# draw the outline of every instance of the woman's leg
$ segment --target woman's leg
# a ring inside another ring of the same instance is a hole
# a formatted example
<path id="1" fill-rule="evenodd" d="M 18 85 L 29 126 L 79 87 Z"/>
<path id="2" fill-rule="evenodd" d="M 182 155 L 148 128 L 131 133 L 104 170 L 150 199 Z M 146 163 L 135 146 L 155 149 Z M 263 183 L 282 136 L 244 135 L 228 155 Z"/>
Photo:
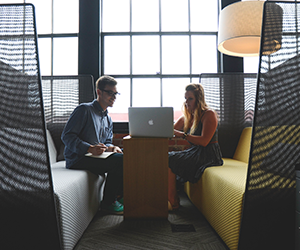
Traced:
<path id="1" fill-rule="evenodd" d="M 172 209 L 175 209 L 179 207 L 179 202 L 176 185 L 176 175 L 174 174 L 170 168 L 168 170 L 168 201 L 171 203 Z"/>

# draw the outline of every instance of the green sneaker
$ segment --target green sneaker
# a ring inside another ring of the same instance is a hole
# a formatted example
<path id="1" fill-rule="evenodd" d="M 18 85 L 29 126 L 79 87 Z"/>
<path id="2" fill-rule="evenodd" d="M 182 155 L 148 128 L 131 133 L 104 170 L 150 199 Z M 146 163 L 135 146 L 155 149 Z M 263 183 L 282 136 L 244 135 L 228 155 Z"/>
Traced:
<path id="1" fill-rule="evenodd" d="M 117 201 L 124 206 L 124 202 L 123 197 L 119 200 Z"/>
<path id="2" fill-rule="evenodd" d="M 109 204 L 102 203 L 101 208 L 103 211 L 114 214 L 123 214 L 123 205 L 117 201 L 112 202 L 114 203 L 107 205 Z"/>

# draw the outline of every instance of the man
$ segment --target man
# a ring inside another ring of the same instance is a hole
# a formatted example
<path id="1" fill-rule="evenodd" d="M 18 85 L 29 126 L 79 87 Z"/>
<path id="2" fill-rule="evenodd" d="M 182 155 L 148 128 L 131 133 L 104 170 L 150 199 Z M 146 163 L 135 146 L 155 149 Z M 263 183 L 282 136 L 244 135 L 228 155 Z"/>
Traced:
<path id="1" fill-rule="evenodd" d="M 108 115 L 107 108 L 112 107 L 116 99 L 118 93 L 116 88 L 117 82 L 113 77 L 107 76 L 102 76 L 96 81 L 97 99 L 90 103 L 83 103 L 76 107 L 69 119 L 62 134 L 61 138 L 65 146 L 64 154 L 66 162 L 66 167 L 70 169 L 81 169 L 88 170 L 95 174 L 100 175 L 107 173 L 106 181 L 103 200 L 101 204 L 101 208 L 106 211 L 116 214 L 123 214 L 123 199 L 121 199 L 123 191 L 123 154 L 120 148 L 112 144 L 113 132 L 113 124 L 110 116 Z M 104 159 L 86 156 L 87 152 L 95 156 L 100 155 L 104 152 L 116 152 Z"/>

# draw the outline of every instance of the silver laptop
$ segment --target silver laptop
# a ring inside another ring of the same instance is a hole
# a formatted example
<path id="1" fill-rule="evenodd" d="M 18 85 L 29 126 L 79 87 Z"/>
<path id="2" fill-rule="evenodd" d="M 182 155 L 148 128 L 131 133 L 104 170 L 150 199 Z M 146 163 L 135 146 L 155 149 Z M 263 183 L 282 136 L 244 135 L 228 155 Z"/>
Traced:
<path id="1" fill-rule="evenodd" d="M 169 138 L 173 137 L 173 107 L 128 107 L 129 127 L 129 132 L 131 137 L 156 137 Z"/>

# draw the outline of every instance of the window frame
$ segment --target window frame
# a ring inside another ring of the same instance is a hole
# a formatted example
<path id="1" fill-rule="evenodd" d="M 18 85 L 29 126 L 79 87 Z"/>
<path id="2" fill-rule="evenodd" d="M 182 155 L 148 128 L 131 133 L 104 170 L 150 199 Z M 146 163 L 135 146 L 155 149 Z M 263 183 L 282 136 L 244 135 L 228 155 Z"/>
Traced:
<path id="1" fill-rule="evenodd" d="M 87 5 L 84 0 L 79 0 L 79 33 L 64 33 L 58 34 L 54 33 L 48 34 L 38 34 L 38 38 L 51 38 L 51 75 L 53 75 L 53 39 L 58 38 L 73 37 L 78 38 L 78 74 L 91 74 L 96 79 L 104 73 L 103 61 L 104 59 L 102 44 L 103 44 L 103 35 L 114 35 L 112 32 L 110 33 L 101 32 L 101 10 L 102 0 L 92 2 Z M 132 79 L 137 78 L 159 78 L 162 86 L 162 79 L 167 78 L 187 78 L 191 79 L 195 78 L 199 78 L 199 74 L 191 74 L 192 67 L 190 66 L 190 74 L 186 74 L 170 75 L 166 74 L 152 75 L 136 75 L 132 74 L 126 75 L 111 75 L 116 78 L 120 78 L 129 77 L 132 85 Z M 217 32 L 189 32 L 126 32 L 135 35 L 156 35 L 160 34 L 160 36 L 165 35 L 185 35 L 189 34 L 189 40 L 191 44 L 191 35 L 216 35 L 217 39 Z M 114 122 L 117 131 L 128 132 L 128 122 Z M 217 50 L 217 72 L 223 72 L 223 56 Z M 218 7 L 218 12 L 220 12 L 220 6 L 224 0 L 217 1 Z M 120 34 L 129 35 L 124 32 L 119 32 L 115 34 L 120 36 Z M 190 21 L 188 26 L 191 27 Z M 88 25 L 89 29 L 85 29 Z M 190 58 L 190 64 L 191 66 L 191 56 Z M 160 65 L 162 64 L 160 57 Z M 52 13 L 52 19 L 54 14 Z M 27 0 L 22 1 L 27 2 Z"/>
<path id="2" fill-rule="evenodd" d="M 59 34 L 51 33 L 49 34 L 38 34 L 38 39 L 43 38 L 45 38 L 50 39 L 51 43 L 51 56 L 50 73 L 51 71 L 50 76 L 53 76 L 54 62 L 54 42 L 53 42 L 55 38 L 79 38 L 79 33 L 61 33 Z M 78 48 L 79 46 L 79 41 L 78 43 Z"/>
<path id="3" fill-rule="evenodd" d="M 130 70 L 129 74 L 109 74 L 116 79 L 120 78 L 124 78 L 129 79 L 130 83 L 130 108 L 132 105 L 132 87 L 134 79 L 149 78 L 159 78 L 160 84 L 160 91 L 162 89 L 163 83 L 163 79 L 172 78 L 183 78 L 193 80 L 191 79 L 199 78 L 200 71 L 199 73 L 192 73 L 192 36 L 216 36 L 216 50 L 217 48 L 217 42 L 218 32 L 209 32 L 191 31 L 190 12 L 190 2 L 188 2 L 189 6 L 188 7 L 189 11 L 188 12 L 188 27 L 189 31 L 177 32 L 179 31 L 173 32 L 162 31 L 142 32 L 133 31 L 121 32 L 106 32 L 102 31 L 102 27 L 103 21 L 102 22 L 103 1 L 101 0 L 100 7 L 100 25 L 101 23 L 100 32 L 100 76 L 105 74 L 104 66 L 105 54 L 105 42 L 104 44 L 105 37 L 112 36 L 125 36 L 129 37 L 130 43 Z M 159 36 L 159 55 L 160 53 L 159 59 L 160 71 L 155 74 L 132 74 L 132 38 L 135 36 Z M 162 74 L 162 38 L 165 36 L 188 36 L 189 42 L 189 73 L 185 74 Z M 114 122 L 115 131 L 121 133 L 123 132 L 128 133 L 128 122 Z M 217 65 L 217 72 L 220 72 L 221 66 L 221 57 L 219 52 L 217 51 L 216 55 Z M 130 1 L 130 30 L 132 25 L 132 13 L 131 0 Z M 160 98 L 160 105 L 161 107 L 163 102 L 162 97 L 162 91 L 161 91 Z M 218 14 L 220 10 L 219 5 L 219 1 L 217 0 Z M 159 27 L 161 27 L 161 18 L 159 18 Z M 159 6 L 161 6 L 161 0 L 159 0 Z"/>

